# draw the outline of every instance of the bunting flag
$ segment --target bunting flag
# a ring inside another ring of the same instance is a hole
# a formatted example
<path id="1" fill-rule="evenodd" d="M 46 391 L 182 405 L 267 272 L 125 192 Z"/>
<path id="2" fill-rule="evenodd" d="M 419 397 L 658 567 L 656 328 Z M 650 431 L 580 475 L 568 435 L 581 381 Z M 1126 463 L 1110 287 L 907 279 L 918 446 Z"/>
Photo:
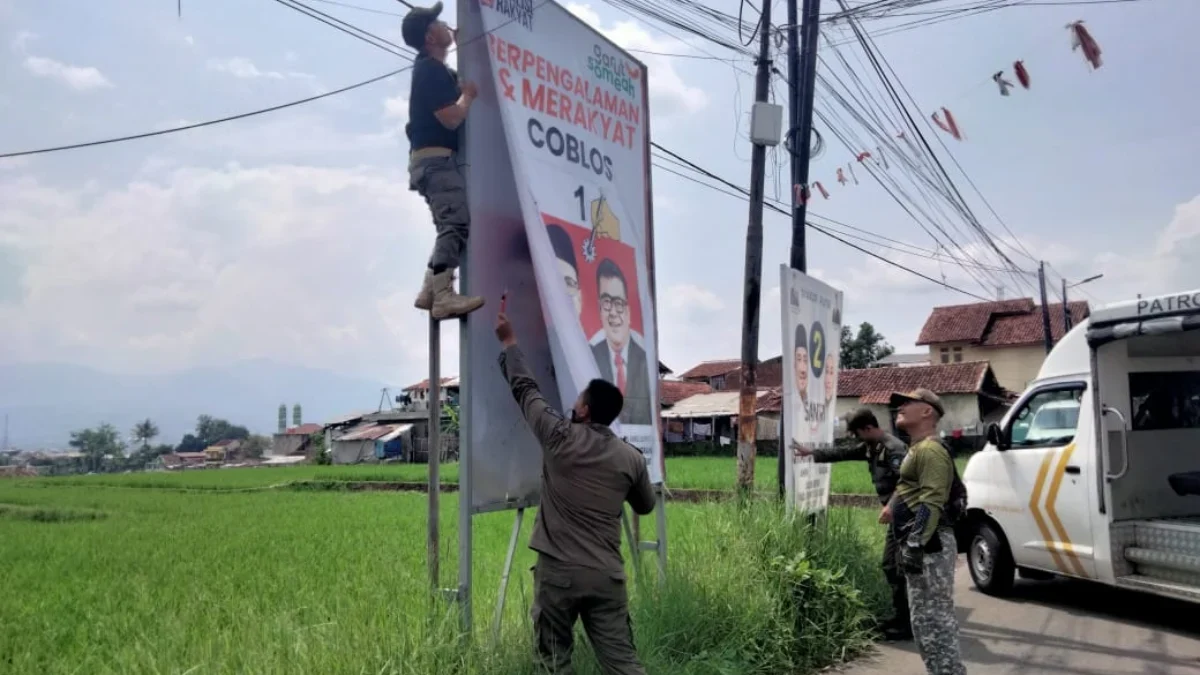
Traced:
<path id="1" fill-rule="evenodd" d="M 829 194 L 828 192 L 819 181 L 815 181 L 812 185 L 815 186 L 822 195 L 824 199 L 829 199 Z"/>
<path id="2" fill-rule="evenodd" d="M 1028 89 L 1030 88 L 1030 76 L 1022 60 L 1014 61 L 1013 68 L 1014 72 L 1019 82 L 1023 88 Z"/>
<path id="3" fill-rule="evenodd" d="M 793 189 L 793 199 L 796 204 L 804 205 L 808 202 L 810 195 L 809 191 L 805 186 L 798 184 L 794 184 Z"/>
<path id="4" fill-rule="evenodd" d="M 1072 51 L 1081 49 L 1085 58 L 1094 69 L 1100 68 L 1102 64 L 1101 55 L 1101 50 L 1098 44 L 1083 24 L 1082 20 L 1071 23 L 1067 27 L 1072 33 Z"/>
<path id="5" fill-rule="evenodd" d="M 1001 95 L 1006 97 L 1011 95 L 1009 90 L 1013 87 L 1013 84 L 1005 79 L 1003 71 L 997 71 L 992 77 L 993 81 L 998 85 Z"/>
<path id="6" fill-rule="evenodd" d="M 862 163 L 865 159 L 873 157 L 869 151 L 863 151 L 858 154 L 856 158 L 858 162 Z"/>
<path id="7" fill-rule="evenodd" d="M 957 140 L 962 141 L 962 136 L 958 126 L 951 112 L 946 107 L 941 107 L 941 113 L 945 118 L 945 122 L 940 118 L 938 112 L 932 113 L 932 119 L 937 126 L 948 133 Z"/>
<path id="8" fill-rule="evenodd" d="M 836 180 L 843 186 L 848 182 L 844 174 L 844 171 L 842 167 L 838 167 L 836 173 Z"/>

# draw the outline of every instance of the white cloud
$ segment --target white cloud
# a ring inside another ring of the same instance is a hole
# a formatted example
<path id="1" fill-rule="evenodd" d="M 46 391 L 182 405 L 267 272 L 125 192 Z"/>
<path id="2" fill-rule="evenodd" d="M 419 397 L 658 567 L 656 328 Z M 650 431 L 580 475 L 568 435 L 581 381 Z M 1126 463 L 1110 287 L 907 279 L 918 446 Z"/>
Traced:
<path id="1" fill-rule="evenodd" d="M 646 64 L 650 73 L 651 112 L 656 116 L 667 117 L 677 115 L 694 114 L 708 105 L 709 97 L 703 89 L 688 85 L 678 73 L 669 58 L 653 54 L 635 53 Z M 607 28 L 603 27 L 599 14 L 588 4 L 568 3 L 567 10 L 595 28 L 622 48 L 647 52 L 664 52 L 679 51 L 678 45 L 672 47 L 672 43 L 657 38 L 636 21 L 620 21 Z"/>
<path id="2" fill-rule="evenodd" d="M 154 176 L 150 170 L 117 189 L 51 186 L 29 177 L 0 178 L 0 243 L 22 262 L 21 300 L 0 305 L 0 338 L 7 360 L 67 360 L 119 369 L 156 370 L 261 357 L 401 381 L 418 380 L 425 367 L 426 320 L 411 304 L 433 236 L 425 205 L 408 188 L 402 169 L 326 168 L 287 164 L 248 168 L 233 163 L 220 168 L 172 167 L 163 162 L 165 170 Z M 454 363 L 455 346 L 447 340 L 447 365 Z"/>
<path id="3" fill-rule="evenodd" d="M 28 44 L 39 37 L 37 34 L 32 32 L 23 30 L 17 34 L 10 45 L 13 51 L 22 54 L 26 53 L 26 48 Z"/>
<path id="4" fill-rule="evenodd" d="M 37 56 L 26 56 L 23 62 L 24 69 L 35 76 L 56 80 L 78 91 L 87 91 L 96 89 L 112 87 L 112 83 L 96 68 L 88 66 L 84 67 L 65 64 L 50 58 Z"/>
<path id="5" fill-rule="evenodd" d="M 407 98 L 401 95 L 395 96 L 384 99 L 384 118 L 390 120 L 396 119 L 406 123 L 408 116 L 408 108 L 409 102 Z"/>
<path id="6" fill-rule="evenodd" d="M 224 59 L 208 59 L 207 68 L 213 71 L 225 73 L 240 79 L 273 79 L 277 80 L 292 79 L 313 79 L 312 75 L 304 73 L 294 72 L 262 71 L 251 61 L 244 57 L 233 57 Z"/>
<path id="7" fill-rule="evenodd" d="M 194 38 L 190 35 L 188 35 L 184 37 L 184 42 L 189 46 L 194 46 L 195 42 Z"/>

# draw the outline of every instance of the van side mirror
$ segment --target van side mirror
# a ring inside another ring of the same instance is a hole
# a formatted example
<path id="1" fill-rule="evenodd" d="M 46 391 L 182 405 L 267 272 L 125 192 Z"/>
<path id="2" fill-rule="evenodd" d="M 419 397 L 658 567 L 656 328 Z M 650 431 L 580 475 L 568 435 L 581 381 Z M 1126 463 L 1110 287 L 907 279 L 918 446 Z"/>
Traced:
<path id="1" fill-rule="evenodd" d="M 1003 435 L 999 425 L 995 423 L 992 423 L 988 425 L 986 433 L 987 441 L 999 450 L 1004 450 L 1008 449 L 1008 445 L 1004 441 Z"/>

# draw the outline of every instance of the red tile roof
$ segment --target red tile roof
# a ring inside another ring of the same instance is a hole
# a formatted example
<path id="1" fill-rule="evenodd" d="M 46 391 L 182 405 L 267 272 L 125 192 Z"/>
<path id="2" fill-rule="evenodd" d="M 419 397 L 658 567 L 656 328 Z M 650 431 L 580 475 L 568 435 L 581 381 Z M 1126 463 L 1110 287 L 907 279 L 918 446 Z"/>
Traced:
<path id="1" fill-rule="evenodd" d="M 782 390 L 779 388 L 774 388 L 759 396 L 757 400 L 757 404 L 756 413 L 771 412 L 782 412 Z"/>
<path id="2" fill-rule="evenodd" d="M 311 423 L 307 423 L 295 427 L 289 428 L 282 432 L 283 435 L 302 435 L 307 436 L 320 431 L 324 429 L 321 424 Z"/>
<path id="3" fill-rule="evenodd" d="M 988 362 L 981 361 L 900 368 L 849 369 L 841 371 L 837 385 L 839 397 L 859 397 L 861 404 L 886 404 L 893 392 L 910 391 L 921 387 L 929 389 L 938 395 L 978 393 L 982 388 L 990 367 Z"/>
<path id="4" fill-rule="evenodd" d="M 429 379 L 427 378 L 418 383 L 407 387 L 402 390 L 406 392 L 413 391 L 421 391 L 429 389 Z M 442 377 L 439 385 L 442 387 L 446 387 L 451 385 L 458 386 L 458 376 Z"/>
<path id="5" fill-rule="evenodd" d="M 660 406 L 670 406 L 694 395 L 711 393 L 712 389 L 708 384 L 700 382 L 689 382 L 661 380 L 659 391 Z"/>
<path id="6" fill-rule="evenodd" d="M 962 342 L 992 347 L 1015 346 L 1037 344 L 1044 342 L 1041 308 L 1030 297 L 1012 300 L 935 307 L 921 331 L 916 345 L 927 345 Z M 1062 303 L 1049 305 L 1052 338 L 1056 341 L 1064 335 Z M 1091 313 L 1087 301 L 1068 302 L 1073 324 L 1079 324 Z"/>
<path id="7" fill-rule="evenodd" d="M 685 379 L 707 378 L 726 374 L 733 370 L 740 368 L 741 363 L 740 359 L 734 359 L 730 360 L 720 360 L 703 362 L 680 375 L 680 379 Z"/>

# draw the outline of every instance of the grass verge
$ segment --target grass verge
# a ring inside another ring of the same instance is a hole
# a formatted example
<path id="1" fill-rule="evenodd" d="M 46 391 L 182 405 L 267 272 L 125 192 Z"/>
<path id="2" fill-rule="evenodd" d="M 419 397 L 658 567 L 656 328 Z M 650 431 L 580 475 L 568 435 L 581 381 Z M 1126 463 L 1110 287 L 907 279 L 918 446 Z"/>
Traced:
<path id="1" fill-rule="evenodd" d="M 0 569 L 5 570 L 6 590 L 0 599 L 0 671 L 48 673 L 405 673 L 520 674 L 532 672 L 529 618 L 533 553 L 522 547 L 517 556 L 499 643 L 491 645 L 487 636 L 513 513 L 488 514 L 475 519 L 475 642 L 466 647 L 456 638 L 456 609 L 429 597 L 425 562 L 425 496 L 404 493 L 259 491 L 255 492 L 111 490 L 65 485 L 33 490 L 0 483 L 0 502 L 23 510 L 104 511 L 111 517 L 92 521 L 68 521 L 51 528 L 25 519 L 0 518 Z M 753 502 L 743 508 L 734 503 L 669 505 L 669 558 L 668 583 L 657 586 L 651 557 L 631 577 L 633 618 L 638 645 L 649 672 L 671 675 L 733 673 L 775 675 L 806 672 L 846 657 L 867 644 L 870 615 L 886 606 L 886 590 L 877 568 L 879 538 L 872 511 L 835 510 L 820 529 L 787 524 L 773 503 Z M 456 560 L 456 500 L 445 499 L 442 508 L 441 587 L 453 586 Z M 576 661 L 582 674 L 599 672 L 584 646 Z M 520 536 L 527 542 L 532 516 Z"/>

